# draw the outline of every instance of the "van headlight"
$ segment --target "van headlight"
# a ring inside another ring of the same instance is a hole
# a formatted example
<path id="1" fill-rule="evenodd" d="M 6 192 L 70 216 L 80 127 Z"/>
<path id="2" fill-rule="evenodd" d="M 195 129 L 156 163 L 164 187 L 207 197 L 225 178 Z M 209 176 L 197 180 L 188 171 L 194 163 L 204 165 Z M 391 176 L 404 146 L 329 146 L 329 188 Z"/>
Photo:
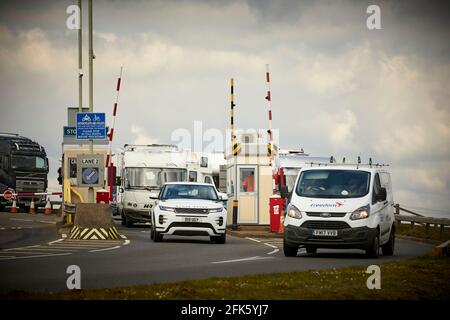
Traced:
<path id="1" fill-rule="evenodd" d="M 165 206 L 159 205 L 159 209 L 163 211 L 175 212 L 175 208 Z"/>
<path id="2" fill-rule="evenodd" d="M 137 203 L 131 202 L 129 202 L 128 201 L 127 206 L 130 207 L 136 208 L 137 207 Z"/>
<path id="3" fill-rule="evenodd" d="M 370 206 L 368 205 L 361 207 L 356 210 L 351 214 L 350 219 L 352 220 L 356 220 L 368 218 L 370 213 Z"/>
<path id="4" fill-rule="evenodd" d="M 289 204 L 287 208 L 287 215 L 292 218 L 301 219 L 302 217 L 302 215 L 300 211 L 297 207 L 291 204 Z"/>

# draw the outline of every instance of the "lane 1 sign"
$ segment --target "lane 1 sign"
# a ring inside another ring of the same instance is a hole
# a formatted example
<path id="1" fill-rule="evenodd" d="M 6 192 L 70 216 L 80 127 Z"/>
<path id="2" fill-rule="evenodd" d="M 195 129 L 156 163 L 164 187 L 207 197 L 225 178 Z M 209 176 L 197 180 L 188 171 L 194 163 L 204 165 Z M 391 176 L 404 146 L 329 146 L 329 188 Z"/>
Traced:
<path id="1" fill-rule="evenodd" d="M 76 139 L 81 140 L 93 140 L 104 139 L 106 138 L 105 113 L 77 113 Z"/>

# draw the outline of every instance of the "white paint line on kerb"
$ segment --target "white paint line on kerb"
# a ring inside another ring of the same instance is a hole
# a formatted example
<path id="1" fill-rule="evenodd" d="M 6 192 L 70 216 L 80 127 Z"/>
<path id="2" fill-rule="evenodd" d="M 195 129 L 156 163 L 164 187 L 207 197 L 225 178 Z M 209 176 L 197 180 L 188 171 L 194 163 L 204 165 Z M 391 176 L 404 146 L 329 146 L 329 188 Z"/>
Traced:
<path id="1" fill-rule="evenodd" d="M 244 238 L 255 242 L 261 243 L 261 241 L 253 238 L 248 237 Z"/>
<path id="2" fill-rule="evenodd" d="M 244 258 L 240 259 L 226 260 L 222 261 L 212 262 L 212 264 L 222 264 L 226 263 L 243 262 L 252 261 L 266 259 L 270 259 L 273 257 L 265 257 L 255 256 L 253 257 Z"/>

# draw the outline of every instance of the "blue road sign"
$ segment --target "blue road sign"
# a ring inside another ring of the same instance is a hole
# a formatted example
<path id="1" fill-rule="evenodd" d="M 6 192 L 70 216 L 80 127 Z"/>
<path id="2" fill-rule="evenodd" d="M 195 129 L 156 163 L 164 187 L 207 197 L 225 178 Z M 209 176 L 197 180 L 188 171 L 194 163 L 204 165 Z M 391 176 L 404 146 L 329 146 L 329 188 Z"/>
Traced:
<path id="1" fill-rule="evenodd" d="M 97 184 L 98 183 L 99 175 L 99 169 L 95 167 L 90 167 L 86 168 L 82 168 L 82 184 L 87 185 L 93 184 Z"/>
<path id="2" fill-rule="evenodd" d="M 88 140 L 105 139 L 106 137 L 105 117 L 105 113 L 77 113 L 76 139 L 81 140 Z"/>

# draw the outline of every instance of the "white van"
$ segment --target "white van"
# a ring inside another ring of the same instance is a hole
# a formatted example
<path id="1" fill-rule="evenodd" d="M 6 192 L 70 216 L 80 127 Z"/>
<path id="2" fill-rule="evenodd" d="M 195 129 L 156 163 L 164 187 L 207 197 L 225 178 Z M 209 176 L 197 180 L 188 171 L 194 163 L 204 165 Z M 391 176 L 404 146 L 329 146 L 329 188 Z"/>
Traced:
<path id="1" fill-rule="evenodd" d="M 300 169 L 294 188 L 288 196 L 288 204 L 286 209 L 284 243 L 284 256 L 296 256 L 299 246 L 304 246 L 308 253 L 315 253 L 318 248 L 355 248 L 365 250 L 369 257 L 377 257 L 380 245 L 384 255 L 393 255 L 395 240 L 395 224 L 393 202 L 393 196 L 390 175 L 382 166 L 362 166 L 336 165 L 332 164 Z"/>

